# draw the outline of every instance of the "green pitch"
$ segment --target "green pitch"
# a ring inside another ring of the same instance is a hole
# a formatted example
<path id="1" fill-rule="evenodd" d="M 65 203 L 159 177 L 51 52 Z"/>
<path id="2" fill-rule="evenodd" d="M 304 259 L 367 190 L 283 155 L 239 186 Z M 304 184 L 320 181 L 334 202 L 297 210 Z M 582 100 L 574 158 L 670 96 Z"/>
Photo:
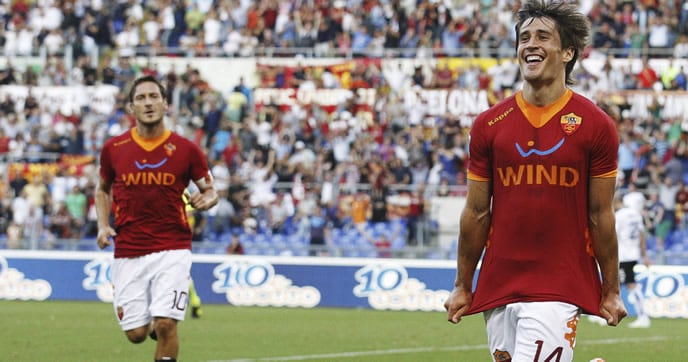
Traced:
<path id="1" fill-rule="evenodd" d="M 483 322 L 480 316 L 466 317 L 458 326 L 446 322 L 444 312 L 402 312 L 323 308 L 317 309 L 255 308 L 214 305 L 204 305 L 203 318 L 181 322 L 179 331 L 181 338 L 180 361 L 465 361 L 489 361 Z M 36 302 L 0 301 L 0 361 L 152 361 L 154 342 L 149 340 L 139 345 L 130 344 L 120 330 L 110 304 L 91 302 Z M 583 318 L 579 325 L 575 360 L 585 362 L 595 357 L 602 357 L 609 361 L 688 361 L 688 320 L 654 320 L 651 329 L 632 330 L 624 326 L 615 328 L 595 326 Z"/>

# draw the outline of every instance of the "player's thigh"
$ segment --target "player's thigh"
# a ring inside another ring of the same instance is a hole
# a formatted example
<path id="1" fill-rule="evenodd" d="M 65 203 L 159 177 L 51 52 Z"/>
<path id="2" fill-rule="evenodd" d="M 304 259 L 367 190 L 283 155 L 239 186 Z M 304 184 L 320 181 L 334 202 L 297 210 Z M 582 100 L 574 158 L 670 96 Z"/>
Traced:
<path id="1" fill-rule="evenodd" d="M 130 330 L 148 324 L 151 319 L 149 312 L 149 301 L 148 286 L 150 281 L 150 277 L 147 272 L 147 261 L 146 257 L 139 257 L 135 258 L 118 258 L 113 261 L 111 272 L 111 278 L 113 286 L 113 305 L 117 318 L 123 330 Z"/>
<path id="2" fill-rule="evenodd" d="M 522 307 L 519 312 L 514 352 L 512 358 L 512 362 L 519 362 L 548 361 L 555 362 L 572 361 L 575 344 L 577 326 L 580 315 L 580 309 L 572 304 L 557 302 L 534 302 L 532 303 L 520 303 Z"/>
<path id="3" fill-rule="evenodd" d="M 173 250 L 156 253 L 157 261 L 151 286 L 151 301 L 150 312 L 153 317 L 166 317 L 178 320 L 183 320 L 188 302 L 189 296 L 191 261 L 191 252 L 188 250 Z"/>
<path id="4" fill-rule="evenodd" d="M 486 329 L 488 340 L 488 347 L 494 361 L 506 361 L 510 359 L 514 349 L 516 326 L 516 322 L 515 315 L 509 306 L 503 306 L 483 312 L 486 324 Z"/>

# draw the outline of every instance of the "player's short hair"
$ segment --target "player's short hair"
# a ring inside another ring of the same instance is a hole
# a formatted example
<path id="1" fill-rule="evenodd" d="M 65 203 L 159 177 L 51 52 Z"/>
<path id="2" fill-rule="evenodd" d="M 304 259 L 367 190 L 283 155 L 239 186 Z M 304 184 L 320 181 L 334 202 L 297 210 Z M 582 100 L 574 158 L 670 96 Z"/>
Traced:
<path id="1" fill-rule="evenodd" d="M 150 82 L 155 83 L 158 87 L 162 96 L 163 100 L 167 100 L 167 94 L 165 88 L 162 84 L 158 79 L 151 75 L 144 75 L 134 80 L 134 81 L 129 91 L 128 98 L 129 102 L 133 102 L 133 100 L 135 93 L 136 87 L 141 84 L 146 82 Z"/>
<path id="2" fill-rule="evenodd" d="M 523 4 L 521 8 L 517 13 L 517 22 L 515 26 L 517 38 L 524 23 L 530 19 L 546 17 L 553 20 L 559 33 L 562 49 L 573 48 L 574 52 L 572 59 L 567 63 L 565 68 L 566 78 L 566 84 L 574 84 L 574 80 L 571 75 L 574 66 L 580 55 L 582 54 L 590 36 L 590 23 L 588 18 L 578 10 L 577 6 L 561 1 L 528 0 Z M 520 42 L 516 42 L 517 49 Z"/>

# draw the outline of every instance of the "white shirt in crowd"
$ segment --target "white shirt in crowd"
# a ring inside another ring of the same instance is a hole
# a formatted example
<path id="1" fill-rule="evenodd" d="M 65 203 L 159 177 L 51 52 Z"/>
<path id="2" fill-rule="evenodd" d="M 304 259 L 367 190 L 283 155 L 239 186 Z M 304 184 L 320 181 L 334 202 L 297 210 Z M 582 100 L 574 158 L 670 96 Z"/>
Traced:
<path id="1" fill-rule="evenodd" d="M 629 207 L 625 206 L 615 212 L 616 222 L 616 231 L 618 240 L 619 262 L 638 261 L 641 257 L 641 236 L 644 231 L 643 217 L 639 212 Z"/>

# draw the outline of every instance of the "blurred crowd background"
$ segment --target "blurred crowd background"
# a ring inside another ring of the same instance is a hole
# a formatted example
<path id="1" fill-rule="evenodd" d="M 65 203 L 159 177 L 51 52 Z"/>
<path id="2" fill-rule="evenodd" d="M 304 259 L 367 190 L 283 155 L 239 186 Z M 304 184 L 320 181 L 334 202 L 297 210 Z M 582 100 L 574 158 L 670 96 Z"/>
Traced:
<path id="1" fill-rule="evenodd" d="M 0 88 L 20 85 L 32 87 L 113 85 L 118 89 L 112 113 L 100 113 L 88 106 L 77 109 L 49 106 L 29 94 L 20 110 L 7 92 L 0 104 L 0 248 L 95 250 L 96 219 L 93 201 L 99 151 L 105 140 L 130 128 L 134 121 L 125 109 L 127 88 L 138 75 L 153 74 L 165 84 L 170 108 L 166 120 L 171 128 L 205 148 L 222 201 L 208 212 L 188 211 L 193 224 L 195 247 L 198 252 L 288 255 L 394 256 L 449 258 L 456 254 L 456 242 L 440 244 L 437 221 L 429 213 L 446 198 L 460 199 L 465 193 L 468 121 L 451 113 L 432 115 L 422 92 L 434 89 L 486 91 L 492 104 L 517 91 L 521 82 L 514 56 L 514 13 L 521 1 L 379 0 L 274 0 L 38 1 L 16 0 L 0 4 L 0 44 L 5 60 L 0 76 Z M 576 68 L 576 89 L 593 99 L 616 120 L 619 131 L 619 192 L 639 192 L 647 200 L 645 213 L 652 255 L 663 262 L 688 263 L 688 123 L 683 116 L 665 116 L 661 101 L 647 105 L 647 117 L 629 117 L 628 106 L 611 95 L 622 91 L 685 92 L 687 77 L 682 63 L 688 54 L 688 1 L 652 1 L 576 1 L 592 22 L 593 32 L 585 59 L 602 59 L 602 70 Z M 241 74 L 237 83 L 218 90 L 209 84 L 213 74 L 204 74 L 194 66 L 194 59 L 209 58 L 340 58 L 361 60 L 340 78 L 325 67 L 262 67 L 257 74 Z M 375 101 L 364 112 L 350 99 L 327 110 L 315 103 L 306 107 L 255 102 L 257 87 L 316 91 L 322 89 L 376 89 Z M 407 68 L 384 72 L 373 59 L 430 59 L 431 69 Z M 494 66 L 450 67 L 447 58 L 499 59 Z M 151 60 L 155 57 L 184 58 L 186 67 L 161 69 Z M 616 66 L 617 59 L 636 59 L 639 66 Z M 458 220 L 459 208 L 440 211 Z M 36 59 L 36 63 L 17 67 L 20 59 Z M 409 92 L 417 95 L 418 102 L 403 102 Z M 54 165 L 38 172 L 31 164 Z M 665 59 L 662 68 L 652 66 L 655 59 Z"/>

